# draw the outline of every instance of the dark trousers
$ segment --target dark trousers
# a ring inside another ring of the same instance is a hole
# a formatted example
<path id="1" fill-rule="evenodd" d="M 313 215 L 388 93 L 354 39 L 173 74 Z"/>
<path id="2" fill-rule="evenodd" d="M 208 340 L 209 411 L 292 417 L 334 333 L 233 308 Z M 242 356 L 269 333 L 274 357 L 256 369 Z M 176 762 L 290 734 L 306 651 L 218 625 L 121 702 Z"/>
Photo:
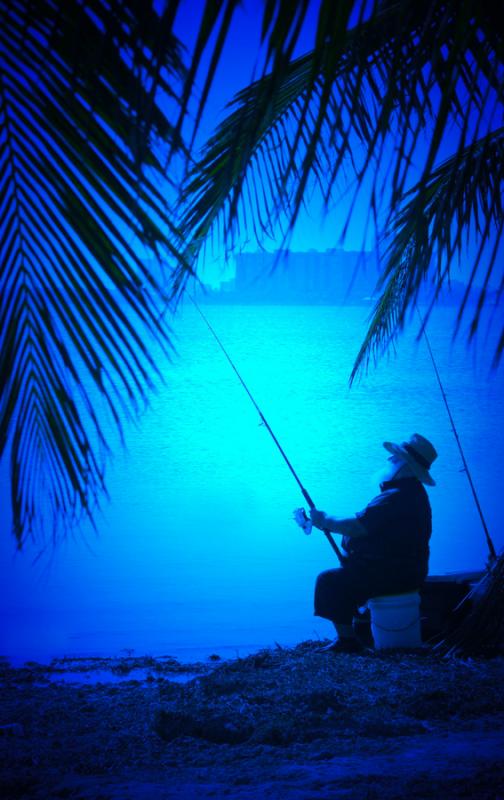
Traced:
<path id="1" fill-rule="evenodd" d="M 337 624 L 346 625 L 351 625 L 358 608 L 364 606 L 369 599 L 376 596 L 413 591 L 419 588 L 408 582 L 398 581 L 397 577 L 388 580 L 383 576 L 372 575 L 346 568 L 325 570 L 318 576 L 315 587 L 314 610 L 315 615 L 328 619 Z"/>

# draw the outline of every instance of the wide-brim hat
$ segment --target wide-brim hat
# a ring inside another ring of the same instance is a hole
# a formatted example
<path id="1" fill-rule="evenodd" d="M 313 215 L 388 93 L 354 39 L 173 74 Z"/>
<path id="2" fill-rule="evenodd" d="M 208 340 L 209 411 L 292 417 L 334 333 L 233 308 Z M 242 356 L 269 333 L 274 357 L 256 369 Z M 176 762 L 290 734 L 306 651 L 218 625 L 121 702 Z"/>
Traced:
<path id="1" fill-rule="evenodd" d="M 383 445 L 388 452 L 401 458 L 411 469 L 419 480 L 427 485 L 434 486 L 435 482 L 429 471 L 432 464 L 437 457 L 437 452 L 431 443 L 424 437 L 416 433 L 411 436 L 409 440 L 400 444 L 396 444 L 391 442 L 384 442 Z"/>

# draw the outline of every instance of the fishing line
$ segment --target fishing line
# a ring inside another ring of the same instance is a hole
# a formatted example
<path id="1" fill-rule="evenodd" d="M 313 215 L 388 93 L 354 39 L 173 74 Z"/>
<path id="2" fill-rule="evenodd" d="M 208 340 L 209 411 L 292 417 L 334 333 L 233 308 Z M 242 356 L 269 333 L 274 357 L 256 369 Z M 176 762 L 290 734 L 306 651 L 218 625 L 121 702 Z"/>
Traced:
<path id="1" fill-rule="evenodd" d="M 484 531 L 490 555 L 490 562 L 496 561 L 497 557 L 496 551 L 488 529 L 467 462 L 465 456 L 450 408 L 448 402 L 447 398 L 426 330 L 426 324 L 421 315 L 417 305 L 416 310 L 422 324 L 422 332 L 433 366 L 434 370 L 444 403 L 450 422 L 463 464 L 464 470 L 467 476 L 475 503 L 477 508 Z"/>
<path id="2" fill-rule="evenodd" d="M 213 336 L 239 380 L 241 384 L 255 408 L 262 422 L 272 438 L 300 489 L 310 509 L 314 509 L 315 505 L 309 494 L 303 485 L 286 454 L 256 401 L 224 346 L 214 329 L 193 297 L 188 293 L 186 293 Z M 340 562 L 343 563 L 343 558 L 341 552 L 329 531 L 325 530 L 323 532 L 337 556 Z"/>

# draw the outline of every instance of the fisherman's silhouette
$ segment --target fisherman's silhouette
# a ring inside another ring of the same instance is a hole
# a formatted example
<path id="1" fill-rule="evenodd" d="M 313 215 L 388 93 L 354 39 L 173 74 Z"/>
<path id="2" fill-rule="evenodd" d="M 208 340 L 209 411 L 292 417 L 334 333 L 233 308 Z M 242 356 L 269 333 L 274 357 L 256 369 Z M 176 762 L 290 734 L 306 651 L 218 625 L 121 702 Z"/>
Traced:
<path id="1" fill-rule="evenodd" d="M 357 652 L 364 647 L 355 634 L 353 621 L 358 609 L 374 596 L 419 591 L 428 574 L 429 542 L 432 530 L 431 506 L 424 485 L 435 485 L 429 470 L 437 454 L 432 444 L 420 434 L 413 434 L 409 440 L 399 444 L 385 442 L 383 446 L 390 454 L 380 482 L 381 492 L 361 511 L 349 518 L 335 517 L 315 508 L 310 511 L 311 522 L 317 529 L 342 534 L 342 567 L 322 572 L 317 579 L 315 590 L 315 614 L 334 622 L 338 638 L 325 649 L 335 652 Z"/>

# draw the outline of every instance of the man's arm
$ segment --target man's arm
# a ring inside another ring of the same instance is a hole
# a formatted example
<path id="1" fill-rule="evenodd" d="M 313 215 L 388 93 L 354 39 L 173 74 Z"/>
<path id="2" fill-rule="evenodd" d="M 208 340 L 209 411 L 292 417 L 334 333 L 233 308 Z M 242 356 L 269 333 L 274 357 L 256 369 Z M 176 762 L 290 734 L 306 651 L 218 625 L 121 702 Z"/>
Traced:
<path id="1" fill-rule="evenodd" d="M 310 515 L 313 525 L 321 530 L 325 530 L 341 534 L 341 535 L 356 538 L 368 535 L 365 527 L 358 521 L 356 517 L 344 518 L 339 518 L 328 515 L 324 512 L 314 508 L 310 510 Z"/>

